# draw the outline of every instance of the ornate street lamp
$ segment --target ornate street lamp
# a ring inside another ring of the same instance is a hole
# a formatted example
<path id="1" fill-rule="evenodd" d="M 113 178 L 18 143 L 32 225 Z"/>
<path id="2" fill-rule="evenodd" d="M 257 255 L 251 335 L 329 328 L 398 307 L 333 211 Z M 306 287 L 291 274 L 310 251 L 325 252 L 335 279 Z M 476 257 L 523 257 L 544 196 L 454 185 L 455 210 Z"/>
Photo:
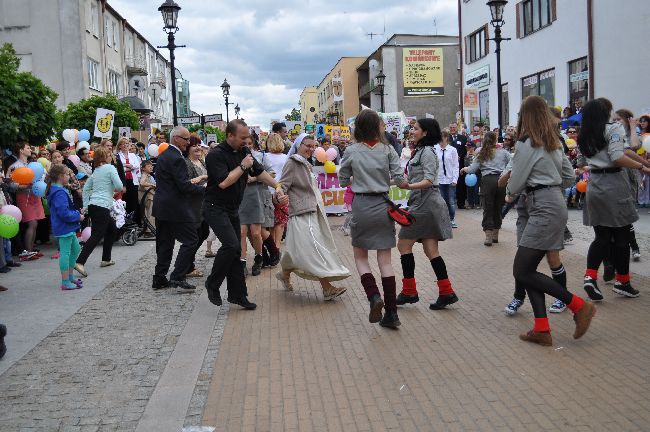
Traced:
<path id="1" fill-rule="evenodd" d="M 379 74 L 375 77 L 377 85 L 377 87 L 379 90 L 381 104 L 380 112 L 384 113 L 384 84 L 386 76 L 387 75 L 383 74 L 383 70 L 380 70 Z"/>
<path id="2" fill-rule="evenodd" d="M 237 104 L 234 109 L 235 114 L 237 119 L 239 119 L 240 109 L 239 105 Z"/>
<path id="3" fill-rule="evenodd" d="M 225 78 L 224 81 L 221 87 L 223 94 L 224 99 L 225 97 L 226 115 L 226 121 L 228 124 L 229 120 L 229 105 L 232 105 L 232 103 L 229 103 L 228 99 L 230 94 L 230 85 Z"/>
<path id="4" fill-rule="evenodd" d="M 500 46 L 502 41 L 510 40 L 510 38 L 503 38 L 501 35 L 501 28 L 505 23 L 503 19 L 503 13 L 508 1 L 506 0 L 491 0 L 486 3 L 489 6 L 492 18 L 491 23 L 495 30 L 495 37 L 487 40 L 492 40 L 496 43 L 497 71 L 497 98 L 498 116 L 499 138 L 502 138 L 503 117 L 502 119 L 502 94 L 501 71 L 501 48 Z"/>
<path id="5" fill-rule="evenodd" d="M 165 46 L 159 46 L 156 48 L 168 48 L 170 52 L 171 82 L 172 89 L 173 119 L 174 126 L 177 126 L 177 102 L 175 64 L 174 65 L 175 58 L 174 51 L 176 48 L 185 47 L 185 45 L 175 46 L 175 39 L 174 35 L 179 29 L 177 25 L 178 13 L 182 8 L 172 0 L 166 0 L 158 9 L 161 13 L 163 17 L 164 26 L 163 30 L 168 34 L 168 44 Z"/>

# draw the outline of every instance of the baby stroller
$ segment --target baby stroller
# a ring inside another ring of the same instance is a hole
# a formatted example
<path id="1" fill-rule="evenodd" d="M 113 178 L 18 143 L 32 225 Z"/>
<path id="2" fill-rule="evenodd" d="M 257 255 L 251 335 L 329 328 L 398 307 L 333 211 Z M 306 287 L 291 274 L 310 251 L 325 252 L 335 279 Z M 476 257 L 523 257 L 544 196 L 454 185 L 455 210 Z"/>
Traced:
<path id="1" fill-rule="evenodd" d="M 124 244 L 128 246 L 136 245 L 139 234 L 139 227 L 135 220 L 135 212 L 126 213 L 126 205 L 124 201 L 120 199 L 114 201 L 111 211 L 111 215 L 115 221 L 117 229 L 116 239 L 121 239 Z"/>

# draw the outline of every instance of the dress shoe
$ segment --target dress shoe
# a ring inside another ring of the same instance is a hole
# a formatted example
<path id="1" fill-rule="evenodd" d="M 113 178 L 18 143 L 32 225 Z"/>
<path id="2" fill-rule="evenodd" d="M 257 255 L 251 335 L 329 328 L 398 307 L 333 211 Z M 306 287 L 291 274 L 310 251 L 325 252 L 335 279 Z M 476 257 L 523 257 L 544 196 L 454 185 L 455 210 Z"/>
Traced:
<path id="1" fill-rule="evenodd" d="M 6 291 L 9 289 L 5 287 L 1 285 L 0 285 L 0 292 L 2 291 Z"/>
<path id="2" fill-rule="evenodd" d="M 255 310 L 257 306 L 255 303 L 250 302 L 247 298 L 248 297 L 243 297 L 239 299 L 232 299 L 228 298 L 228 302 L 232 304 L 236 304 L 247 310 Z"/>
<path id="3" fill-rule="evenodd" d="M 214 293 L 210 288 L 209 289 L 206 283 L 206 289 L 208 294 L 208 298 L 211 303 L 217 306 L 221 306 L 223 304 L 221 296 L 219 291 L 217 289 Z"/>
<path id="4" fill-rule="evenodd" d="M 256 255 L 254 259 L 254 262 L 251 271 L 251 275 L 255 276 L 259 275 L 261 273 L 263 258 L 261 255 Z"/>
<path id="5" fill-rule="evenodd" d="M 88 276 L 88 274 L 85 270 L 84 265 L 77 263 L 76 263 L 74 268 L 81 276 L 86 277 Z"/>
<path id="6" fill-rule="evenodd" d="M 409 303 L 416 303 L 420 300 L 418 295 L 408 295 L 401 293 L 397 296 L 396 300 L 396 304 L 399 305 L 403 305 Z"/>
<path id="7" fill-rule="evenodd" d="M 100 266 L 101 267 L 106 267 L 115 265 L 115 262 L 112 260 L 108 260 L 110 261 L 101 261 Z"/>
<path id="8" fill-rule="evenodd" d="M 184 291 L 191 292 L 195 291 L 196 290 L 196 286 L 189 284 L 187 281 L 183 280 L 170 280 L 169 282 L 169 286 L 175 288 L 177 288 Z"/>
<path id="9" fill-rule="evenodd" d="M 596 313 L 596 306 L 592 303 L 587 301 L 580 310 L 575 313 L 573 318 L 575 323 L 574 339 L 578 339 L 584 335 L 587 331 L 589 327 L 592 320 Z"/>
<path id="10" fill-rule="evenodd" d="M 401 325 L 401 322 L 400 322 L 396 311 L 389 311 L 384 314 L 384 315 L 380 322 L 380 326 L 389 328 L 396 329 Z"/>
<path id="11" fill-rule="evenodd" d="M 552 338 L 550 332 L 535 332 L 533 329 L 528 332 L 520 335 L 520 340 L 526 341 L 544 346 L 552 346 Z"/>
<path id="12" fill-rule="evenodd" d="M 12 262 L 8 262 L 7 265 L 9 267 L 15 268 L 16 267 L 20 267 L 23 265 L 17 262 L 11 261 Z"/>
<path id="13" fill-rule="evenodd" d="M 459 300 L 455 293 L 451 293 L 453 294 L 441 295 L 439 296 L 435 303 L 430 304 L 430 310 L 439 310 L 443 309 L 447 306 L 457 302 Z"/>
<path id="14" fill-rule="evenodd" d="M 158 290 L 166 288 L 169 288 L 169 282 L 166 277 L 162 277 L 154 276 L 153 279 L 152 287 L 154 290 Z"/>
<path id="15" fill-rule="evenodd" d="M 371 323 L 375 323 L 379 322 L 382 318 L 382 312 L 384 303 L 379 294 L 375 294 L 370 300 L 370 304 L 369 321 Z"/>

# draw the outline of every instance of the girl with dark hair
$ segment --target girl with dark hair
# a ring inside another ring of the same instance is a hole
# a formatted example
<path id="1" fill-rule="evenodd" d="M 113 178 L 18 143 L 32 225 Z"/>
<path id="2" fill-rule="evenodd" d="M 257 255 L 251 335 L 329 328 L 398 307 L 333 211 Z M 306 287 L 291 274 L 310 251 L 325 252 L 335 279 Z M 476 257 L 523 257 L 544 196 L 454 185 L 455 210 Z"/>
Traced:
<path id="1" fill-rule="evenodd" d="M 397 314 L 395 274 L 391 262 L 391 249 L 396 246 L 394 221 L 387 216 L 388 204 L 386 200 L 392 181 L 401 187 L 407 186 L 399 162 L 399 158 L 393 147 L 384 143 L 384 129 L 381 119 L 375 111 L 363 109 L 355 119 L 354 142 L 344 153 L 339 172 L 339 182 L 341 187 L 346 187 L 350 184 L 355 195 L 352 205 L 352 219 L 350 223 L 351 237 L 356 267 L 361 277 L 361 281 L 370 304 L 369 322 L 374 323 L 379 322 L 382 327 L 396 328 L 401 324 Z M 384 296 L 382 300 L 374 277 L 371 272 L 368 257 L 368 250 L 376 250 Z M 386 313 L 382 318 L 384 303 Z"/>
<path id="2" fill-rule="evenodd" d="M 482 226 L 485 233 L 485 237 L 484 246 L 490 246 L 494 243 L 498 243 L 498 236 L 502 223 L 502 219 L 501 210 L 505 201 L 505 188 L 498 186 L 499 176 L 503 173 L 511 158 L 510 153 L 505 149 L 496 147 L 497 141 L 497 135 L 493 132 L 487 132 L 484 136 L 482 146 L 479 152 L 475 157 L 471 165 L 462 169 L 460 173 L 474 173 L 481 170 L 481 181 L 480 194 L 483 199 L 483 215 Z"/>
<path id="3" fill-rule="evenodd" d="M 527 218 L 518 220 L 518 247 L 513 265 L 513 273 L 516 285 L 527 292 L 535 317 L 534 329 L 521 335 L 519 339 L 546 346 L 553 345 L 545 303 L 545 293 L 564 302 L 573 313 L 576 326 L 574 338 L 581 338 L 586 332 L 596 311 L 594 305 L 571 293 L 566 288 L 566 277 L 562 264 L 551 269 L 554 275 L 564 274 L 564 285 L 536 270 L 540 262 L 549 250 L 558 253 L 563 248 L 564 232 L 568 216 L 561 187 L 564 180 L 573 180 L 574 174 L 570 162 L 563 153 L 557 130 L 556 120 L 551 115 L 544 99 L 537 96 L 529 96 L 522 103 L 517 131 L 520 135 L 512 161 L 512 169 L 506 189 L 508 203 L 513 201 L 513 196 L 525 191 Z"/>
<path id="4" fill-rule="evenodd" d="M 584 281 L 584 289 L 593 301 L 603 301 L 603 296 L 597 285 L 598 268 L 609 252 L 610 247 L 616 273 L 613 292 L 629 297 L 639 297 L 639 292 L 630 285 L 629 264 L 630 252 L 629 245 L 631 224 L 639 219 L 628 175 L 621 168 L 639 169 L 643 174 L 650 174 L 650 169 L 629 157 L 625 153 L 626 132 L 623 126 L 617 123 L 609 123 L 612 103 L 604 99 L 589 101 L 583 108 L 583 121 L 579 136 L 579 145 L 582 155 L 579 162 L 581 166 L 588 165 L 590 176 L 583 213 L 583 224 L 594 227 L 595 238 L 589 248 Z"/>
<path id="5" fill-rule="evenodd" d="M 447 206 L 438 189 L 438 158 L 433 147 L 442 140 L 439 124 L 436 119 L 419 119 L 414 126 L 412 134 L 416 144 L 406 167 L 409 183 L 403 188 L 412 190 L 408 203 L 410 213 L 417 219 L 413 224 L 400 230 L 398 245 L 403 273 L 403 288 L 397 299 L 397 304 L 416 303 L 419 299 L 416 285 L 413 247 L 416 242 L 421 242 L 425 253 L 430 262 L 436 276 L 439 293 L 437 301 L 429 306 L 431 310 L 439 310 L 459 300 L 454 292 L 447 274 L 446 265 L 439 252 L 437 243 L 453 237 Z"/>

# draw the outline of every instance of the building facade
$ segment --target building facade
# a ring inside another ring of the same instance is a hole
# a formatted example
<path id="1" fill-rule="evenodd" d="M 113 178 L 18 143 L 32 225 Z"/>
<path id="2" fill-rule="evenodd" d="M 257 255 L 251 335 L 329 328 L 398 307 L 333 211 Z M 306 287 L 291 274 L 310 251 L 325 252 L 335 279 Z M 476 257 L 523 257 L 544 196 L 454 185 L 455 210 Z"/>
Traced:
<path id="1" fill-rule="evenodd" d="M 459 97 L 460 83 L 460 72 L 458 36 L 439 36 L 395 34 L 363 61 L 357 70 L 359 103 L 376 110 L 381 111 L 381 90 L 377 85 L 376 77 L 381 71 L 385 75 L 384 88 L 384 112 L 397 112 L 402 111 L 408 116 L 424 117 L 428 114 L 433 115 L 444 126 L 455 119 L 460 107 Z"/>
<path id="2" fill-rule="evenodd" d="M 342 57 L 325 77 L 317 87 L 317 114 L 314 122 L 345 125 L 347 119 L 356 116 L 359 111 L 358 79 L 356 69 L 365 59 L 364 57 Z"/>
<path id="3" fill-rule="evenodd" d="M 148 120 L 152 126 L 172 125 L 172 105 L 170 79 L 171 73 L 169 64 L 159 51 L 104 0 L 0 0 L 0 41 L 12 43 L 21 60 L 21 70 L 31 72 L 58 93 L 57 108 L 64 108 L 69 104 L 94 95 L 112 94 L 118 97 L 135 96 L 143 101 L 145 106 L 151 110 Z M 161 40 L 165 37 L 161 31 Z"/>
<path id="4" fill-rule="evenodd" d="M 300 105 L 301 119 L 303 126 L 309 124 L 315 124 L 314 120 L 317 113 L 318 105 L 317 88 L 312 86 L 304 88 L 300 96 Z"/>
<path id="5" fill-rule="evenodd" d="M 505 7 L 502 35 L 512 40 L 501 42 L 502 107 L 503 126 L 516 123 L 521 100 L 530 95 L 538 95 L 544 98 L 550 106 L 574 107 L 577 99 L 583 101 L 595 97 L 608 97 L 616 108 L 625 107 L 636 113 L 649 110 L 650 98 L 644 89 L 650 58 L 643 50 L 634 48 L 635 44 L 647 41 L 649 18 L 646 0 L 627 0 L 624 8 L 620 2 L 585 0 L 560 1 L 556 0 L 526 0 L 509 2 Z M 471 109 L 464 108 L 465 119 L 470 125 L 480 121 L 486 122 L 493 128 L 498 126 L 498 111 L 495 43 L 487 40 L 494 36 L 489 7 L 481 0 L 458 0 L 460 29 L 463 57 L 463 91 L 471 107 L 478 98 L 478 108 Z"/>

